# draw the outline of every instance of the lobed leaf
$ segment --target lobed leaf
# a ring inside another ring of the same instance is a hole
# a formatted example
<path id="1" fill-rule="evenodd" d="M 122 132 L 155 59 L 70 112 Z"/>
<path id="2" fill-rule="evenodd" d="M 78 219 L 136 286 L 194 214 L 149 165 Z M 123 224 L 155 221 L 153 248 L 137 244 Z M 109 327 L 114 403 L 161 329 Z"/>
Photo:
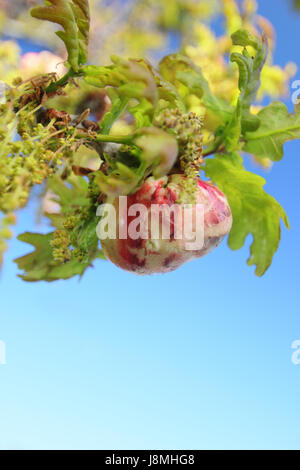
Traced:
<path id="1" fill-rule="evenodd" d="M 53 198 L 60 208 L 58 213 L 45 214 L 51 221 L 57 231 L 46 234 L 28 233 L 20 235 L 18 239 L 34 246 L 35 250 L 27 255 L 15 260 L 19 268 L 25 272 L 19 276 L 26 281 L 39 281 L 43 280 L 49 282 L 61 279 L 68 279 L 76 275 L 82 275 L 88 267 L 92 265 L 93 260 L 97 258 L 103 258 L 103 253 L 98 248 L 99 241 L 96 232 L 96 228 L 98 221 L 96 214 L 96 207 L 93 206 L 88 198 L 88 184 L 83 177 L 75 176 L 70 177 L 67 183 L 57 176 L 49 179 L 48 188 L 55 194 Z M 57 233 L 64 233 L 67 237 L 68 242 L 69 256 L 68 260 L 55 259 L 53 242 Z"/>
<path id="2" fill-rule="evenodd" d="M 154 177 L 158 178 L 167 174 L 175 164 L 178 153 L 178 145 L 175 137 L 167 132 L 156 127 L 146 127 L 138 129 L 131 137 L 132 141 L 132 146 L 129 155 L 129 161 L 125 159 L 121 160 L 123 152 L 117 153 L 114 159 L 109 161 L 111 168 L 107 175 L 104 174 L 100 171 L 94 172 L 95 180 L 101 191 L 107 195 L 112 196 L 124 195 L 134 192 L 143 181 L 145 174 L 153 173 Z"/>
<path id="3" fill-rule="evenodd" d="M 110 130 L 113 125 L 115 121 L 117 121 L 120 117 L 125 111 L 128 104 L 128 98 L 124 96 L 118 97 L 117 95 L 113 101 L 110 111 L 105 114 L 101 122 L 101 133 L 104 134 L 109 134 Z"/>
<path id="4" fill-rule="evenodd" d="M 62 264 L 54 260 L 52 254 L 52 248 L 50 243 L 53 238 L 53 233 L 43 234 L 27 232 L 18 236 L 18 240 L 29 244 L 34 247 L 34 251 L 24 256 L 14 260 L 17 264 L 20 270 L 25 271 L 18 276 L 25 281 L 31 282 L 42 281 L 50 282 L 61 279 L 68 279 L 76 275 L 82 276 L 90 263 L 81 263 L 75 259 L 71 259 L 68 263 Z"/>
<path id="5" fill-rule="evenodd" d="M 65 44 L 68 54 L 68 61 L 73 70 L 77 72 L 81 66 L 85 64 L 87 60 L 88 54 L 89 27 L 90 23 L 89 8 L 88 0 L 48 0 L 45 6 L 34 7 L 31 11 L 31 15 L 36 18 L 49 21 L 61 25 L 63 30 L 56 33 Z"/>
<path id="6" fill-rule="evenodd" d="M 104 175 L 101 171 L 95 172 L 95 181 L 98 185 L 101 191 L 106 195 L 115 197 L 121 195 L 126 195 L 132 192 L 138 185 L 140 181 L 140 177 L 138 176 L 137 172 L 131 169 L 127 166 L 119 162 L 117 162 L 113 171 L 109 175 Z"/>
<path id="7" fill-rule="evenodd" d="M 233 45 L 243 46 L 244 48 L 243 53 L 231 53 L 231 62 L 237 63 L 239 70 L 239 84 L 240 94 L 238 104 L 238 112 L 240 115 L 242 131 L 251 130 L 256 130 L 259 126 L 259 119 L 257 116 L 250 114 L 250 105 L 255 101 L 258 90 L 260 86 L 261 73 L 267 58 L 268 50 L 267 38 L 264 34 L 261 39 L 252 35 L 247 30 L 241 29 L 231 35 Z M 255 55 L 251 56 L 246 47 L 251 46 L 255 51 Z"/>
<path id="8" fill-rule="evenodd" d="M 264 108 L 257 114 L 260 121 L 260 126 L 255 132 L 247 132 L 245 135 L 246 142 L 243 147 L 243 151 L 253 154 L 256 158 L 261 159 L 267 158 L 273 161 L 279 161 L 283 156 L 283 146 L 285 142 L 300 138 L 300 113 L 297 108 L 293 113 L 289 114 L 287 107 L 281 102 L 274 102 Z"/>
<path id="9" fill-rule="evenodd" d="M 231 249 L 236 250 L 242 248 L 249 233 L 253 235 L 253 240 L 250 250 L 250 257 L 248 260 L 248 265 L 256 265 L 256 274 L 261 277 L 269 267 L 272 261 L 274 254 L 278 248 L 281 236 L 280 220 L 281 218 L 288 229 L 289 223 L 288 218 L 284 210 L 274 198 L 265 192 L 263 188 L 265 181 L 262 177 L 245 170 L 241 158 L 238 154 L 234 153 L 233 154 L 217 155 L 212 159 L 208 159 L 204 168 L 206 174 L 226 195 L 232 211 L 233 217 L 233 225 L 229 237 L 228 243 Z"/>
<path id="10" fill-rule="evenodd" d="M 119 101 L 115 101 L 113 108 L 109 117 L 104 117 L 105 127 L 105 132 L 111 127 L 114 118 L 117 119 L 127 103 L 131 99 L 137 100 L 138 104 L 133 105 L 129 110 L 135 118 L 137 127 L 149 126 L 153 117 L 155 108 L 158 102 L 158 92 L 154 77 L 144 61 L 136 60 L 132 59 L 126 60 L 113 56 L 112 58 L 113 64 L 108 66 L 88 66 L 84 68 L 84 78 L 87 83 L 99 88 L 112 87 L 119 98 Z"/>
<path id="11" fill-rule="evenodd" d="M 89 205 L 89 200 L 87 199 L 88 185 L 87 181 L 83 177 L 79 176 L 72 175 L 68 180 L 68 184 L 57 175 L 56 175 L 48 180 L 48 187 L 56 196 L 55 202 L 57 202 L 60 206 L 60 213 L 63 214 L 68 213 L 73 207 L 77 206 L 81 207 Z"/>
<path id="12" fill-rule="evenodd" d="M 242 53 L 235 52 L 231 54 L 231 61 L 237 63 L 239 70 L 239 85 L 240 94 L 234 111 L 230 120 L 221 128 L 220 133 L 221 137 L 224 142 L 228 152 L 232 152 L 238 150 L 240 145 L 240 136 L 247 131 L 253 131 L 257 130 L 260 124 L 260 120 L 258 116 L 251 114 L 250 109 L 251 103 L 255 100 L 260 84 L 260 80 L 261 72 L 267 56 L 267 45 L 265 36 L 260 39 L 252 35 L 246 30 L 240 29 L 231 36 L 233 45 L 243 46 L 244 48 Z M 250 55 L 247 49 L 250 45 L 255 51 L 255 56 Z"/>
<path id="13" fill-rule="evenodd" d="M 194 94 L 199 98 L 201 98 L 206 108 L 224 121 L 227 121 L 232 116 L 232 110 L 229 104 L 224 100 L 215 95 L 210 89 L 209 85 L 203 75 L 201 70 L 187 57 L 181 54 L 170 54 L 161 60 L 159 67 L 160 72 L 164 79 L 178 87 L 181 83 L 185 86 L 189 94 Z"/>

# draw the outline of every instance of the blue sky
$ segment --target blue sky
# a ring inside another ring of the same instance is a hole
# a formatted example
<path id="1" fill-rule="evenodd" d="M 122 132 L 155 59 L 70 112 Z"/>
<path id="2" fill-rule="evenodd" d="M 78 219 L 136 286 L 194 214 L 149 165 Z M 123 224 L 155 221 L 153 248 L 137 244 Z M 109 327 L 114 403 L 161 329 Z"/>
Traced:
<path id="1" fill-rule="evenodd" d="M 300 338 L 299 266 L 299 244 L 300 235 L 299 206 L 300 142 L 286 143 L 284 159 L 267 174 L 267 189 L 286 208 L 291 224 L 291 231 L 284 229 L 280 248 L 270 269 L 263 278 L 257 278 L 245 262 L 248 256 L 250 238 L 242 250 L 231 252 L 225 243 L 207 257 L 188 264 L 166 276 L 138 277 L 120 270 L 109 263 L 98 261 L 80 282 L 76 279 L 65 282 L 28 284 L 17 278 L 17 270 L 11 259 L 27 252 L 27 245 L 12 241 L 0 279 L 1 310 L 0 315 L 0 339 L 6 343 L 6 365 L 0 365 L 0 449 L 179 449 L 300 448 L 299 421 L 300 366 L 293 365 L 291 343 Z M 294 60 L 300 67 L 300 51 L 297 41 L 300 17 L 289 9 L 290 2 L 283 0 L 259 0 L 260 12 L 274 23 L 277 33 L 276 62 L 281 65 Z M 34 222 L 33 205 L 20 214 L 18 231 L 32 230 Z"/>

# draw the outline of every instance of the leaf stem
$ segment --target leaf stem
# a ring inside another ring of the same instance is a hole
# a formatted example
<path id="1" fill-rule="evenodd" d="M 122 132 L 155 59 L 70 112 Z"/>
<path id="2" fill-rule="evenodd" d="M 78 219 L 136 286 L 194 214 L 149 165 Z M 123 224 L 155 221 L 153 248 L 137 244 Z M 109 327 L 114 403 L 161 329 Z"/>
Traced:
<path id="1" fill-rule="evenodd" d="M 113 143 L 129 145 L 133 145 L 133 136 L 131 135 L 116 135 L 96 134 L 90 135 L 87 133 L 77 133 L 75 138 L 89 140 L 94 142 Z M 66 134 L 70 134 L 70 130 L 66 130 Z"/>
<path id="2" fill-rule="evenodd" d="M 55 93 L 58 89 L 63 87 L 67 85 L 70 79 L 73 78 L 82 76 L 83 72 L 80 70 L 76 73 L 71 67 L 66 74 L 58 80 L 54 82 L 50 83 L 46 89 L 46 93 L 49 94 Z"/>
<path id="3" fill-rule="evenodd" d="M 96 138 L 94 139 L 98 142 L 118 143 L 119 144 L 131 145 L 133 142 L 132 136 L 123 136 L 109 135 L 97 134 Z"/>
<path id="4" fill-rule="evenodd" d="M 226 150 L 225 149 L 224 144 L 222 144 L 222 139 L 217 139 L 217 140 L 207 147 L 204 151 L 202 155 L 203 159 L 204 158 L 218 152 Z"/>

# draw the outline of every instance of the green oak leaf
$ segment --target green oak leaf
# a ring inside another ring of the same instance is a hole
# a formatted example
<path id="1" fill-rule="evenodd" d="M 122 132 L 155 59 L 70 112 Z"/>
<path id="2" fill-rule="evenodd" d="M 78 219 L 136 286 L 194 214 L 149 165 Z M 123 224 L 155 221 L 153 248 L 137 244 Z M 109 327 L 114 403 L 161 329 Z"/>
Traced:
<path id="1" fill-rule="evenodd" d="M 178 154 L 178 146 L 176 138 L 163 130 L 154 126 L 137 129 L 131 137 L 132 146 L 125 160 L 123 152 L 118 152 L 113 160 L 109 158 L 111 169 L 106 176 L 100 171 L 94 172 L 96 182 L 103 193 L 115 197 L 121 195 L 129 194 L 137 190 L 143 181 L 146 173 L 152 173 L 154 177 L 158 178 L 167 174 L 175 164 Z M 105 155 L 106 159 L 110 157 Z"/>
<path id="2" fill-rule="evenodd" d="M 142 127 L 150 125 L 158 102 L 158 91 L 154 77 L 145 62 L 133 59 L 125 60 L 115 56 L 111 57 L 113 64 L 108 66 L 86 66 L 83 71 L 85 81 L 89 84 L 99 88 L 114 87 L 114 93 L 118 96 L 120 101 L 116 104 L 109 117 L 104 117 L 105 129 L 106 132 L 113 117 L 118 117 L 119 111 L 122 111 L 122 104 L 131 99 L 138 101 L 138 104 L 134 104 L 129 110 L 135 118 L 137 127 Z"/>
<path id="3" fill-rule="evenodd" d="M 241 127 L 243 132 L 247 130 L 256 130 L 259 126 L 260 122 L 258 117 L 250 113 L 250 105 L 255 101 L 258 90 L 260 86 L 260 81 L 261 73 L 267 58 L 268 50 L 267 38 L 264 34 L 261 39 L 252 35 L 247 30 L 241 29 L 231 35 L 233 45 L 243 46 L 244 48 L 242 53 L 232 53 L 230 58 L 232 63 L 233 62 L 237 63 L 239 70 L 239 84 L 240 94 L 238 104 L 238 112 L 241 116 Z M 255 51 L 255 56 L 250 55 L 247 49 L 250 45 Z"/>
<path id="4" fill-rule="evenodd" d="M 101 171 L 95 172 L 95 181 L 98 185 L 100 190 L 106 195 L 115 197 L 122 195 L 126 195 L 132 192 L 136 189 L 139 184 L 141 178 L 138 176 L 137 172 L 125 165 L 120 162 L 116 162 L 113 170 L 108 175 L 104 175 Z"/>
<path id="5" fill-rule="evenodd" d="M 63 31 L 55 32 L 65 44 L 68 54 L 68 61 L 73 70 L 77 72 L 81 66 L 86 63 L 88 54 L 89 27 L 90 23 L 89 8 L 88 0 L 47 0 L 45 6 L 40 6 L 34 7 L 31 11 L 31 15 L 36 18 L 43 20 L 47 20 L 51 22 L 59 24 L 63 27 Z"/>
<path id="6" fill-rule="evenodd" d="M 180 109 L 182 112 L 186 112 L 186 107 L 182 98 L 175 86 L 169 81 L 163 78 L 163 77 L 156 68 L 151 65 L 148 61 L 141 59 L 138 61 L 141 62 L 149 69 L 155 80 L 157 86 L 158 94 L 159 99 L 164 101 L 166 103 L 162 107 L 163 110 L 166 106 L 169 109 L 176 108 Z M 158 108 L 157 113 L 158 113 L 162 110 Z"/>
<path id="7" fill-rule="evenodd" d="M 114 94 L 114 96 L 113 97 L 111 92 L 110 94 L 110 98 L 112 102 L 111 110 L 107 112 L 104 116 L 101 122 L 101 133 L 104 134 L 108 135 L 112 126 L 113 126 L 114 122 L 118 120 L 123 113 L 125 112 L 128 102 L 128 98 L 124 96 L 118 97 L 120 96 Z"/>
<path id="8" fill-rule="evenodd" d="M 279 161 L 283 156 L 283 146 L 285 142 L 300 138 L 300 112 L 296 109 L 293 113 L 289 114 L 287 107 L 281 102 L 274 102 L 262 109 L 257 115 L 260 121 L 260 126 L 255 132 L 247 132 L 245 135 L 246 142 L 243 147 L 243 151 L 254 155 L 259 159 L 267 158 L 273 161 Z"/>
<path id="9" fill-rule="evenodd" d="M 206 108 L 223 121 L 227 121 L 231 118 L 232 112 L 231 106 L 224 100 L 215 95 L 210 89 L 209 85 L 203 75 L 201 70 L 187 57 L 181 54 L 170 54 L 162 59 L 159 65 L 159 70 L 163 78 L 180 88 L 180 85 L 184 85 L 188 94 L 194 94 L 201 99 Z"/>
<path id="10" fill-rule="evenodd" d="M 61 279 L 68 279 L 76 275 L 82 276 L 86 269 L 90 266 L 90 262 L 86 263 L 82 263 L 72 258 L 66 263 L 62 264 L 54 260 L 52 254 L 52 248 L 50 244 L 53 237 L 53 233 L 43 234 L 27 232 L 18 236 L 18 240 L 32 245 L 35 249 L 34 251 L 24 256 L 14 260 L 17 264 L 20 270 L 24 271 L 24 273 L 18 276 L 25 281 L 31 282 L 42 281 L 52 282 Z"/>
<path id="11" fill-rule="evenodd" d="M 59 229 L 63 228 L 66 216 L 70 214 L 76 208 L 82 208 L 89 205 L 89 201 L 87 197 L 88 191 L 88 182 L 81 176 L 71 175 L 68 180 L 68 184 L 57 175 L 50 177 L 47 183 L 47 189 L 51 191 L 53 194 L 52 200 L 60 206 L 60 209 L 58 213 L 46 213 L 44 214 L 51 222 L 54 227 Z"/>
<path id="12" fill-rule="evenodd" d="M 48 187 L 57 197 L 53 200 L 60 205 L 60 213 L 63 214 L 70 212 L 76 206 L 82 207 L 90 204 L 87 198 L 88 188 L 88 182 L 81 176 L 72 175 L 68 178 L 67 182 L 65 181 L 57 175 L 56 175 L 48 180 Z"/>
<path id="13" fill-rule="evenodd" d="M 244 245 L 246 237 L 251 233 L 253 236 L 253 240 L 250 250 L 250 257 L 248 260 L 248 265 L 256 265 L 256 274 L 261 277 L 271 264 L 274 254 L 278 248 L 281 236 L 280 220 L 281 218 L 288 229 L 289 223 L 288 218 L 284 210 L 272 196 L 265 192 L 263 188 L 265 181 L 262 177 L 245 170 L 242 159 L 237 153 L 232 154 L 217 155 L 212 159 L 208 159 L 204 168 L 206 174 L 226 195 L 232 211 L 233 217 L 233 224 L 228 241 L 229 247 L 234 250 L 240 249 Z"/>
<path id="14" fill-rule="evenodd" d="M 96 206 L 91 203 L 88 197 L 89 185 L 83 177 L 72 175 L 66 182 L 58 176 L 51 177 L 47 186 L 53 193 L 53 199 L 59 206 L 59 212 L 45 214 L 57 231 L 65 234 L 69 241 L 68 247 L 71 259 L 65 260 L 55 259 L 53 242 L 58 232 L 44 234 L 27 233 L 20 235 L 17 239 L 32 244 L 36 250 L 25 256 L 15 260 L 18 265 L 24 272 L 20 277 L 27 281 L 38 281 L 43 280 L 49 282 L 60 279 L 67 279 L 76 275 L 82 275 L 88 267 L 92 265 L 93 260 L 97 258 L 103 258 L 103 254 L 98 247 L 99 241 L 96 232 L 96 227 L 99 220 L 96 215 Z"/>
<path id="15" fill-rule="evenodd" d="M 260 120 L 258 116 L 251 114 L 250 107 L 253 101 L 255 101 L 258 89 L 259 89 L 261 72 L 265 63 L 268 51 L 266 39 L 263 35 L 261 40 L 250 34 L 248 31 L 242 29 L 237 31 L 231 36 L 233 45 L 244 46 L 243 53 L 231 53 L 231 62 L 237 63 L 239 70 L 239 87 L 240 93 L 235 110 L 232 115 L 231 120 L 222 127 L 220 133 L 224 142 L 228 152 L 237 151 L 240 147 L 240 136 L 247 131 L 253 131 L 257 130 L 260 124 Z M 255 51 L 255 56 L 250 55 L 247 49 L 250 45 Z"/>
<path id="16" fill-rule="evenodd" d="M 48 187 L 55 195 L 54 201 L 59 204 L 60 210 L 58 214 L 46 214 L 53 224 L 57 223 L 57 228 L 63 228 L 63 224 L 67 217 L 74 214 L 78 209 L 86 211 L 87 215 L 79 219 L 71 231 L 71 244 L 75 247 L 88 252 L 92 260 L 97 249 L 98 241 L 96 233 L 96 228 L 98 221 L 96 214 L 96 207 L 91 206 L 88 196 L 88 192 L 89 186 L 87 181 L 81 176 L 72 175 L 68 178 L 67 183 L 57 176 L 51 178 L 48 183 Z"/>

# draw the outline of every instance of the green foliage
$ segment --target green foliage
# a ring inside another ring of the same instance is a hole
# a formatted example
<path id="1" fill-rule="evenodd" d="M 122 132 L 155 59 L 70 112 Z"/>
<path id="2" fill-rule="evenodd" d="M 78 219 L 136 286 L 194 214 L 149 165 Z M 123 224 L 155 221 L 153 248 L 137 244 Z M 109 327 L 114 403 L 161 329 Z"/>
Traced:
<path id="1" fill-rule="evenodd" d="M 83 263 L 74 258 L 66 263 L 62 263 L 54 259 L 51 244 L 52 239 L 53 241 L 53 233 L 43 234 L 27 232 L 18 236 L 18 240 L 32 245 L 35 249 L 33 252 L 26 255 L 15 260 L 20 270 L 24 271 L 24 273 L 18 276 L 25 281 L 34 282 L 43 280 L 44 281 L 50 282 L 61 279 L 68 279 L 76 275 L 82 276 L 89 264 L 90 263 Z"/>
<path id="2" fill-rule="evenodd" d="M 230 118 L 232 112 L 229 104 L 225 100 L 221 99 L 212 92 L 208 83 L 205 79 L 200 69 L 187 57 L 180 54 L 171 54 L 162 59 L 159 65 L 160 72 L 164 78 L 174 84 L 181 92 L 183 96 L 187 96 L 192 93 L 201 99 L 205 107 L 223 120 Z"/>
<path id="3" fill-rule="evenodd" d="M 49 282 L 60 279 L 68 279 L 76 275 L 82 276 L 85 271 L 96 258 L 104 258 L 98 247 L 99 241 L 96 234 L 96 226 L 98 222 L 95 205 L 91 204 L 87 196 L 89 190 L 88 183 L 81 177 L 72 177 L 67 185 L 59 178 L 53 177 L 48 184 L 49 189 L 56 195 L 55 202 L 59 204 L 59 212 L 54 214 L 47 214 L 56 230 L 48 234 L 28 233 L 18 236 L 19 240 L 33 245 L 36 249 L 31 253 L 15 260 L 19 268 L 25 272 L 20 277 L 26 281 L 38 281 L 43 280 Z"/>
<path id="4" fill-rule="evenodd" d="M 219 133 L 227 151 L 230 152 L 238 150 L 241 135 L 248 131 L 254 131 L 258 129 L 260 125 L 259 117 L 251 114 L 250 109 L 251 104 L 255 101 L 258 90 L 260 86 L 260 79 L 262 70 L 266 60 L 268 50 L 266 37 L 264 35 L 261 40 L 255 37 L 245 30 L 237 30 L 231 37 L 234 46 L 243 46 L 243 52 L 239 53 L 235 52 L 231 54 L 231 62 L 238 64 L 239 74 L 239 80 L 238 85 L 240 92 L 236 107 L 229 121 Z M 254 51 L 254 57 L 249 53 L 246 47 L 251 47 Z"/>
<path id="5" fill-rule="evenodd" d="M 90 21 L 88 0 L 48 0 L 45 6 L 36 7 L 31 10 L 31 15 L 36 18 L 43 20 L 47 20 L 58 24 L 62 26 L 65 31 L 59 31 L 56 33 L 65 44 L 68 54 L 68 62 L 76 73 L 80 67 L 86 63 L 88 51 L 88 45 L 89 25 Z"/>
<path id="6" fill-rule="evenodd" d="M 124 109 L 129 99 L 134 100 L 138 100 L 138 104 L 132 105 L 129 109 L 136 120 L 137 127 L 149 126 L 153 117 L 154 111 L 158 101 L 158 92 L 154 77 L 146 64 L 142 61 L 129 59 L 130 60 L 124 60 L 117 57 L 112 57 L 113 65 L 104 67 L 90 66 L 84 67 L 84 77 L 86 82 L 99 88 L 104 88 L 108 86 L 114 87 L 114 91 L 120 101 L 115 102 L 116 96 L 113 97 L 113 103 L 114 107 L 112 111 L 110 117 L 117 118 Z M 122 106 L 119 111 L 118 106 Z"/>
<path id="7" fill-rule="evenodd" d="M 216 155 L 215 158 L 207 160 L 204 168 L 206 174 L 227 196 L 233 215 L 233 226 L 230 233 L 228 243 L 231 249 L 235 250 L 239 249 L 244 245 L 247 235 L 253 234 L 253 242 L 250 249 L 251 255 L 248 261 L 248 265 L 256 265 L 256 274 L 259 276 L 263 275 L 270 265 L 272 261 L 273 256 L 277 249 L 280 241 L 280 219 L 282 219 L 285 225 L 289 228 L 289 224 L 287 216 L 285 212 L 278 202 L 271 196 L 265 192 L 263 188 L 265 181 L 262 177 L 245 170 L 241 157 L 237 154 L 226 154 L 222 155 Z"/>
<path id="8" fill-rule="evenodd" d="M 285 142 L 300 138 L 300 114 L 297 108 L 293 113 L 289 114 L 287 107 L 281 102 L 274 102 L 262 109 L 257 115 L 260 121 L 260 125 L 258 129 L 253 132 L 246 132 L 245 136 L 246 142 L 243 148 L 243 150 L 254 155 L 259 159 L 268 158 L 273 161 L 279 161 L 283 156 L 283 146 Z"/>
<path id="9" fill-rule="evenodd" d="M 255 101 L 258 90 L 260 86 L 260 81 L 261 73 L 267 57 L 268 48 L 267 43 L 267 39 L 265 35 L 260 39 L 255 37 L 245 30 L 240 30 L 232 34 L 232 39 L 233 45 L 244 46 L 243 53 L 231 53 L 231 61 L 237 63 L 239 70 L 239 84 L 240 94 L 237 107 L 237 112 L 241 114 L 241 128 L 242 132 L 256 130 L 259 126 L 259 119 L 250 113 L 250 106 Z M 251 56 L 247 49 L 247 46 L 251 46 L 255 52 L 255 57 Z"/>
<path id="10" fill-rule="evenodd" d="M 69 241 L 68 246 L 78 250 L 74 253 L 80 253 L 81 258 L 85 252 L 86 263 L 91 262 L 98 253 L 98 241 L 96 233 L 96 227 L 98 220 L 95 214 L 97 206 L 96 200 L 97 194 L 91 192 L 91 188 L 85 179 L 80 176 L 73 176 L 68 179 L 67 184 L 59 178 L 55 177 L 49 181 L 48 187 L 56 196 L 55 201 L 60 205 L 59 213 L 55 214 L 47 214 L 55 227 L 61 232 L 66 232 L 66 237 Z"/>
<path id="11" fill-rule="evenodd" d="M 141 178 L 138 173 L 139 172 L 132 169 L 117 160 L 116 162 L 114 162 L 108 175 L 106 175 L 101 172 L 97 172 L 95 175 L 95 181 L 102 192 L 107 195 L 115 197 L 121 195 L 126 195 L 134 191 L 139 185 Z M 141 169 L 142 167 L 138 168 Z"/>
<path id="12" fill-rule="evenodd" d="M 101 191 L 110 196 L 126 195 L 137 190 L 139 186 L 143 183 L 146 174 L 151 173 L 158 178 L 168 173 L 172 168 L 176 161 L 178 153 L 178 145 L 175 137 L 164 131 L 156 127 L 146 127 L 138 129 L 131 137 L 127 136 L 126 140 L 130 145 L 121 148 L 116 154 L 114 159 L 110 159 L 108 155 L 104 155 L 110 165 L 107 176 L 101 172 L 95 172 L 95 180 Z M 130 157 L 129 161 L 123 163 L 123 158 L 124 154 L 129 152 Z"/>
<path id="13" fill-rule="evenodd" d="M 157 91 L 153 77 L 147 67 L 141 61 L 132 59 L 124 60 L 113 55 L 111 58 L 113 64 L 109 66 L 97 66 L 89 65 L 84 68 L 84 78 L 88 83 L 97 87 L 102 88 L 109 86 L 115 87 L 119 95 L 139 99 L 142 97 L 146 99 L 154 105 L 157 103 Z"/>
<path id="14" fill-rule="evenodd" d="M 110 92 L 112 101 L 112 106 L 110 111 L 106 113 L 101 122 L 101 133 L 104 134 L 109 134 L 110 130 L 113 125 L 120 117 L 125 111 L 128 104 L 128 97 L 126 96 L 122 96 L 120 97 L 116 95 L 112 96 L 112 92 L 111 94 Z"/>

